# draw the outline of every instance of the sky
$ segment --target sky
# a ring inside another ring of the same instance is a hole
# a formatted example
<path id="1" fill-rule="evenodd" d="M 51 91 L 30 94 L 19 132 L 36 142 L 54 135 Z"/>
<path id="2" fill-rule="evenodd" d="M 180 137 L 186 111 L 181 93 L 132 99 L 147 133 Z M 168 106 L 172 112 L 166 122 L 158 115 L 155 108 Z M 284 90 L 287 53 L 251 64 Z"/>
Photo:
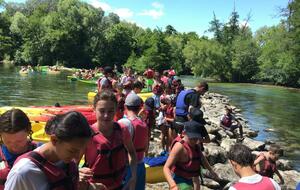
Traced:
<path id="1" fill-rule="evenodd" d="M 216 17 L 223 23 L 227 22 L 234 7 L 240 16 L 240 21 L 242 24 L 249 14 L 252 16 L 248 24 L 254 33 L 259 27 L 277 25 L 280 21 L 281 18 L 279 12 L 279 8 L 285 8 L 287 5 L 289 0 L 82 0 L 92 5 L 97 8 L 100 7 L 104 10 L 107 15 L 110 11 L 116 13 L 120 16 L 121 20 L 125 20 L 129 22 L 133 22 L 144 28 L 152 28 L 150 29 L 159 28 L 163 29 L 168 25 L 172 25 L 178 32 L 196 32 L 201 36 L 203 35 L 210 36 L 211 34 L 207 32 L 209 27 L 209 23 L 213 18 L 213 13 L 215 13 Z M 12 1 L 15 2 L 24 2 L 24 0 L 6 0 L 6 2 Z"/>

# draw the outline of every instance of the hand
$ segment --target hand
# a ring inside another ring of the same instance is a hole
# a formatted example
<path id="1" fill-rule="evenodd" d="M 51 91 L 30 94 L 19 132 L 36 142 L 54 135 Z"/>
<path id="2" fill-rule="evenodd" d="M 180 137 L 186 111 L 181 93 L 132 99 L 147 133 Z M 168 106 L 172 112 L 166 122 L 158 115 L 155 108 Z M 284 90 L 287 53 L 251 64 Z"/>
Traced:
<path id="1" fill-rule="evenodd" d="M 108 190 L 108 189 L 104 184 L 100 183 L 90 183 L 88 190 Z"/>
<path id="2" fill-rule="evenodd" d="M 79 171 L 79 181 L 86 181 L 91 178 L 92 178 L 93 174 L 93 172 L 90 168 L 84 167 L 82 168 L 80 168 Z"/>
<path id="3" fill-rule="evenodd" d="M 210 172 L 212 178 L 216 180 L 220 180 L 219 176 L 212 170 Z"/>
<path id="4" fill-rule="evenodd" d="M 177 185 L 172 185 L 174 186 L 170 186 L 170 190 L 180 190 Z"/>
<path id="5" fill-rule="evenodd" d="M 284 185 L 284 180 L 283 179 L 281 180 L 280 181 L 279 185 Z"/>

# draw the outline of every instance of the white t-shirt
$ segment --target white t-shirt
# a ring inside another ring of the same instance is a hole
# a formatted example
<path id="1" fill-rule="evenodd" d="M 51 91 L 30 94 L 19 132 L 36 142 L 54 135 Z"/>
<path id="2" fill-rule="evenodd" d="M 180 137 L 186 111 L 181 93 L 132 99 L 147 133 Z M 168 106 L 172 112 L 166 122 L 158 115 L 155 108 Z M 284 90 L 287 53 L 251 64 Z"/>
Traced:
<path id="1" fill-rule="evenodd" d="M 134 127 L 131 122 L 128 118 L 123 118 L 119 120 L 118 119 L 118 123 L 123 124 L 121 125 L 126 126 L 130 134 L 131 138 L 133 137 L 134 133 Z"/>
<path id="2" fill-rule="evenodd" d="M 239 182 L 241 182 L 251 184 L 257 183 L 261 181 L 262 180 L 262 176 L 258 174 L 256 174 L 254 175 L 240 178 Z M 281 190 L 281 188 L 273 179 L 269 178 L 271 181 L 275 189 L 276 190 Z M 235 188 L 231 186 L 229 189 L 230 190 L 236 190 Z"/>
<path id="3" fill-rule="evenodd" d="M 4 190 L 49 190 L 50 188 L 49 183 L 46 176 L 42 170 L 33 162 L 30 159 L 26 158 L 22 158 L 13 166 L 8 175 Z M 63 167 L 64 164 L 60 161 L 54 164 L 59 167 Z M 40 148 L 39 146 L 35 151 L 39 150 Z"/>
<path id="4" fill-rule="evenodd" d="M 9 173 L 6 181 L 4 190 L 49 190 L 49 187 L 50 188 L 48 183 L 47 178 L 43 172 L 30 159 L 26 158 L 23 158 L 17 162 L 13 167 Z"/>

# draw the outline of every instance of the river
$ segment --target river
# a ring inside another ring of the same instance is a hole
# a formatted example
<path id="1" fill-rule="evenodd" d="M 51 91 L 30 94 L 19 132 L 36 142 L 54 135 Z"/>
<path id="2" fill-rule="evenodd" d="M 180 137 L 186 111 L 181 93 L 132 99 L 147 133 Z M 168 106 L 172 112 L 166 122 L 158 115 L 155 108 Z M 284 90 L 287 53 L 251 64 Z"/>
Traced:
<path id="1" fill-rule="evenodd" d="M 284 158 L 291 160 L 295 169 L 300 171 L 300 145 L 299 141 L 300 137 L 300 90 L 269 86 L 256 85 L 252 84 L 213 83 L 209 83 L 210 91 L 226 95 L 231 99 L 231 104 L 241 109 L 244 116 L 249 122 L 250 127 L 260 131 L 257 140 L 270 140 L 282 144 L 285 148 L 285 153 Z M 68 81 L 66 77 L 68 73 L 64 73 L 57 75 L 51 75 L 40 73 L 35 73 L 27 75 L 19 75 L 17 67 L 10 67 L 6 68 L 0 65 L 0 106 L 18 106 L 41 105 L 53 105 L 58 102 L 62 105 L 75 104 L 87 104 L 87 95 L 88 91 L 93 91 L 95 87 L 77 82 Z M 199 79 L 190 76 L 181 78 L 186 86 L 193 86 Z M 274 130 L 272 132 L 265 132 L 266 127 Z"/>

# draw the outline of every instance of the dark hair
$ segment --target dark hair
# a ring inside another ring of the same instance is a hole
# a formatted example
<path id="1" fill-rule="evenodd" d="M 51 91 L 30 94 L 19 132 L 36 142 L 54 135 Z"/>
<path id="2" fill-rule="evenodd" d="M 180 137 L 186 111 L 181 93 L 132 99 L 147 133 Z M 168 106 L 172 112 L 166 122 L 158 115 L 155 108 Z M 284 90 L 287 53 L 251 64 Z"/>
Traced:
<path id="1" fill-rule="evenodd" d="M 71 111 L 64 114 L 58 115 L 57 115 L 52 118 L 46 123 L 45 130 L 46 134 L 50 135 L 54 135 L 59 139 L 63 141 L 69 141 L 74 139 L 75 138 L 88 138 L 92 137 L 92 131 L 88 122 L 86 118 L 79 112 L 73 111 Z"/>
<path id="2" fill-rule="evenodd" d="M 232 146 L 231 147 L 227 155 L 229 160 L 235 161 L 235 162 L 244 167 L 248 166 L 252 166 L 254 162 L 255 157 L 252 153 L 250 148 L 242 144 L 239 144 L 239 143 Z"/>
<path id="3" fill-rule="evenodd" d="M 141 108 L 141 106 L 126 106 L 127 110 L 135 112 L 138 112 Z"/>
<path id="4" fill-rule="evenodd" d="M 103 100 L 115 102 L 114 103 L 116 107 L 118 102 L 115 95 L 112 91 L 108 90 L 105 90 L 101 91 L 99 94 L 98 92 L 94 98 L 94 104 L 93 102 L 94 108 L 97 106 L 98 101 Z"/>
<path id="5" fill-rule="evenodd" d="M 275 144 L 271 144 L 269 150 L 271 152 L 275 154 L 280 154 L 278 155 L 283 156 L 283 151 L 280 147 L 279 145 Z"/>
<path id="6" fill-rule="evenodd" d="M 135 81 L 133 84 L 133 90 L 134 88 L 143 89 L 144 85 L 143 83 L 139 81 Z"/>
<path id="7" fill-rule="evenodd" d="M 208 83 L 205 81 L 203 81 L 199 83 L 198 87 L 203 87 L 205 91 L 208 91 L 209 89 Z"/>
<path id="8" fill-rule="evenodd" d="M 12 109 L 7 111 L 0 116 L 0 133 L 4 132 L 7 133 L 16 133 L 20 131 L 24 130 L 27 132 L 32 133 L 31 128 L 31 124 L 29 119 L 25 113 L 22 110 L 18 109 Z"/>

